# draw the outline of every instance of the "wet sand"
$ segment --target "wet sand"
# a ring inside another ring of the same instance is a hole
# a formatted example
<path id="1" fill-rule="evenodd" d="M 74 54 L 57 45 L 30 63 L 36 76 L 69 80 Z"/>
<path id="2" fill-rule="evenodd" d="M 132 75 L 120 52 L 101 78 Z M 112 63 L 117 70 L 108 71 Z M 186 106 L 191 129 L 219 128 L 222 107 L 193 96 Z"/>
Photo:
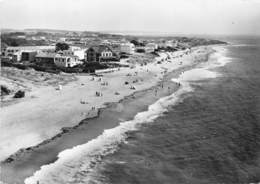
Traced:
<path id="1" fill-rule="evenodd" d="M 9 159 L 10 162 L 6 161 L 2 164 L 2 175 L 3 181 L 10 183 L 8 184 L 17 183 L 23 183 L 24 179 L 30 176 L 43 165 L 54 162 L 57 158 L 58 153 L 64 150 L 89 141 L 101 134 L 104 130 L 118 126 L 120 122 L 132 119 L 138 112 L 147 110 L 148 106 L 164 96 L 171 94 L 179 88 L 177 84 L 172 82 L 171 79 L 185 70 L 187 70 L 193 66 L 189 66 L 173 72 L 164 77 L 163 81 L 158 83 L 158 85 L 147 90 L 137 92 L 125 98 L 118 103 L 111 103 L 107 105 L 107 108 L 100 109 L 97 117 L 95 117 L 81 121 L 80 124 L 72 128 L 66 129 L 61 133 L 51 139 L 45 141 L 41 144 L 35 147 L 25 150 L 14 156 L 15 160 Z"/>
<path id="2" fill-rule="evenodd" d="M 138 112 L 146 110 L 148 106 L 163 96 L 165 96 L 176 90 L 179 86 L 169 80 L 183 70 L 183 68 L 175 71 L 169 74 L 155 87 L 142 91 L 137 92 L 129 96 L 117 103 L 112 103 L 106 104 L 107 108 L 99 109 L 97 117 L 89 118 L 82 121 L 79 124 L 72 128 L 63 128 L 62 132 L 52 138 L 47 140 L 36 146 L 21 150 L 2 163 L 2 169 L 1 178 L 8 183 L 22 183 L 25 178 L 30 176 L 43 165 L 54 162 L 57 158 L 58 153 L 66 149 L 71 148 L 77 145 L 85 143 L 101 134 L 106 129 L 116 127 L 120 122 L 129 120 L 135 116 Z M 161 87 L 161 83 L 163 83 L 163 88 Z M 92 116 L 96 115 L 94 112 Z M 191 64 L 188 68 L 192 67 Z"/>
<path id="3" fill-rule="evenodd" d="M 62 90 L 57 90 L 58 86 L 44 86 L 36 87 L 30 92 L 26 93 L 26 97 L 18 103 L 3 107 L 0 112 L 1 123 L 0 127 L 3 131 L 0 135 L 0 161 L 5 160 L 10 155 L 21 149 L 34 146 L 60 133 L 63 127 L 72 127 L 77 125 L 80 121 L 93 115 L 98 108 L 105 107 L 105 104 L 111 102 L 117 102 L 125 97 L 130 95 L 137 91 L 148 89 L 161 80 L 166 70 L 171 71 L 181 67 L 191 65 L 195 59 L 205 54 L 210 49 L 203 48 L 194 48 L 192 54 L 182 56 L 184 57 L 172 58 L 169 63 L 165 58 L 169 56 L 164 52 L 160 58 L 155 59 L 162 60 L 159 65 L 156 60 L 143 66 L 136 64 L 134 68 L 122 68 L 118 71 L 110 73 L 103 73 L 101 77 L 94 77 L 87 75 L 83 75 L 77 76 L 78 80 L 62 86 Z M 101 97 L 95 94 L 102 92 Z M 23 141 L 19 140 L 23 136 Z M 182 65 L 178 65 L 181 61 Z M 136 89 L 131 89 L 132 86 Z M 95 107 L 93 112 L 92 107 Z"/>

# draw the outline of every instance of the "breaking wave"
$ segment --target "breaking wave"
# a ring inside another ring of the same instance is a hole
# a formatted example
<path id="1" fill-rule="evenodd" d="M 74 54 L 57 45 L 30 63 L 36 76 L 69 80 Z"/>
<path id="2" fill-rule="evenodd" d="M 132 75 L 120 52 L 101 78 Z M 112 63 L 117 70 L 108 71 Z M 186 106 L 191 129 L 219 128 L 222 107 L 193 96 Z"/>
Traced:
<path id="1" fill-rule="evenodd" d="M 201 68 L 193 69 L 182 73 L 178 78 L 172 79 L 172 81 L 180 84 L 180 88 L 174 93 L 168 96 L 161 98 L 153 104 L 149 106 L 147 111 L 141 112 L 136 115 L 133 120 L 122 122 L 115 128 L 104 130 L 103 134 L 92 140 L 84 144 L 63 151 L 59 153 L 58 158 L 54 163 L 42 166 L 39 170 L 34 173 L 34 175 L 25 179 L 25 184 L 34 184 L 38 181 L 42 184 L 46 184 L 50 183 L 54 184 L 69 183 L 86 183 L 93 181 L 91 175 L 94 170 L 95 165 L 100 162 L 104 156 L 115 152 L 120 144 L 126 141 L 129 131 L 133 131 L 138 129 L 138 125 L 151 122 L 160 116 L 161 116 L 167 111 L 167 107 L 171 106 L 179 102 L 184 94 L 194 91 L 189 82 L 197 81 L 205 79 L 218 77 L 219 75 L 215 72 L 208 70 L 215 67 L 222 66 L 229 62 L 228 59 L 223 57 L 223 50 L 219 51 L 214 55 L 217 59 L 215 63 L 214 62 Z"/>

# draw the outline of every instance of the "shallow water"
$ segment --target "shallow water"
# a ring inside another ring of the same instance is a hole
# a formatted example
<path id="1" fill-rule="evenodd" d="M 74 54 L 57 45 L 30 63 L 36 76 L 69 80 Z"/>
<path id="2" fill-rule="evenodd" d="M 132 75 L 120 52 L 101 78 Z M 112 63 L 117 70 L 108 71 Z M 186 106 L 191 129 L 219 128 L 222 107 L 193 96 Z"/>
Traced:
<path id="1" fill-rule="evenodd" d="M 240 44 L 226 47 L 226 52 L 221 54 L 225 56 L 219 64 L 221 67 L 213 69 L 203 64 L 202 68 L 197 70 L 202 70 L 215 71 L 219 75 L 214 79 L 214 74 L 201 71 L 199 73 L 184 75 L 182 78 L 189 81 L 193 89 L 193 92 L 185 95 L 182 102 L 169 107 L 168 113 L 151 123 L 142 125 L 139 130 L 131 132 L 126 144 L 121 145 L 119 151 L 105 158 L 102 163 L 98 165 L 92 177 L 93 183 L 150 183 L 200 183 L 255 183 L 260 181 L 260 44 L 259 40 L 251 40 L 250 45 L 248 39 L 246 44 L 237 42 Z M 209 65 L 211 67 L 217 57 L 213 57 Z M 209 77 L 203 79 L 203 75 Z"/>
<path id="2" fill-rule="evenodd" d="M 50 143 L 33 153 L 29 156 L 30 160 L 23 159 L 20 164 L 12 165 L 12 173 L 16 169 L 20 171 L 19 181 L 24 178 L 27 184 L 34 183 L 38 180 L 42 183 L 149 183 L 247 183 L 260 181 L 260 126 L 259 122 L 260 106 L 260 47 L 259 42 L 245 43 L 237 41 L 238 45 L 229 46 L 224 49 L 219 47 L 217 53 L 213 54 L 208 62 L 198 65 L 196 69 L 192 69 L 164 84 L 164 89 L 158 90 L 158 96 L 155 96 L 155 90 L 144 93 L 140 93 L 133 99 L 129 99 L 113 106 L 102 113 L 98 120 L 93 119 L 82 127 L 67 134 L 59 141 L 55 141 L 55 145 Z M 182 88 L 172 94 L 172 89 L 168 91 L 167 86 L 177 86 L 174 82 L 181 83 Z M 104 126 L 98 122 L 108 121 L 107 128 L 116 127 L 102 133 Z M 22 173 L 20 167 L 25 165 L 29 166 Z M 103 134 L 92 141 L 86 142 L 99 134 Z M 79 145 L 81 145 L 60 153 L 64 149 Z M 50 156 L 46 150 L 50 150 L 54 156 Z M 55 157 L 59 152 L 59 160 Z M 132 120 L 133 116 L 139 112 L 136 117 Z M 33 162 L 30 158 L 36 158 Z M 46 165 L 40 169 L 40 165 Z M 16 181 L 9 178 L 9 181 Z"/>
<path id="3" fill-rule="evenodd" d="M 132 96 L 126 98 L 119 103 L 114 103 L 109 105 L 109 108 L 104 109 L 99 113 L 99 117 L 87 120 L 82 121 L 79 126 L 63 134 L 56 136 L 54 141 L 52 140 L 46 142 L 40 146 L 27 150 L 23 153 L 18 155 L 15 162 L 7 163 L 3 164 L 2 169 L 1 178 L 9 183 L 20 183 L 26 178 L 33 175 L 35 171 L 39 170 L 41 165 L 47 165 L 57 160 L 57 154 L 60 157 L 67 157 L 66 155 L 67 151 L 63 152 L 61 151 L 72 148 L 75 146 L 83 144 L 102 134 L 103 130 L 111 128 L 118 126 L 120 122 L 131 120 L 137 113 L 147 110 L 148 106 L 149 105 L 157 100 L 161 97 L 166 96 L 170 94 L 178 88 L 178 86 L 169 80 L 175 74 L 171 74 L 163 81 L 164 89 L 160 86 L 141 92 L 137 92 Z M 74 152 L 68 155 L 72 155 L 72 163 L 74 162 L 73 157 L 78 157 L 81 151 L 76 148 Z M 59 167 L 56 172 L 57 178 L 62 177 L 58 175 L 59 171 Z M 97 145 L 94 141 L 90 147 Z M 157 91 L 155 96 L 155 90 Z M 98 145 L 96 148 L 99 149 Z M 16 177 L 9 177 L 14 176 Z"/>

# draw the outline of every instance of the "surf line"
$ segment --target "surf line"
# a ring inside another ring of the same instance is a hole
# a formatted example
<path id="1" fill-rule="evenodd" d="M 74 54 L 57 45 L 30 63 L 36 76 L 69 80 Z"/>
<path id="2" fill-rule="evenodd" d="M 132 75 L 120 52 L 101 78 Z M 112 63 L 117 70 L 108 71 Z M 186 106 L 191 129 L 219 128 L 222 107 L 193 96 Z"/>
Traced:
<path id="1" fill-rule="evenodd" d="M 137 125 L 152 122 L 157 118 L 163 115 L 163 113 L 167 111 L 167 106 L 176 104 L 184 93 L 191 92 L 192 88 L 188 84 L 187 82 L 183 82 L 178 79 L 172 79 L 173 82 L 177 82 L 180 84 L 180 88 L 175 92 L 169 96 L 163 97 L 158 100 L 153 104 L 149 106 L 147 111 L 140 112 L 135 116 L 133 120 L 122 122 L 116 127 L 111 129 L 106 129 L 101 135 L 96 138 L 91 140 L 84 144 L 76 146 L 70 149 L 65 150 L 59 153 L 58 158 L 55 162 L 50 164 L 41 166 L 40 170 L 36 171 L 32 176 L 25 179 L 24 182 L 26 184 L 34 184 L 38 182 L 43 183 L 65 183 L 69 181 L 71 182 L 76 181 L 76 175 L 82 171 L 88 177 L 85 177 L 86 180 L 90 179 L 89 175 L 96 163 L 101 161 L 103 156 L 114 153 L 117 149 L 120 143 L 126 142 L 127 136 L 127 132 L 136 130 L 138 129 Z"/>

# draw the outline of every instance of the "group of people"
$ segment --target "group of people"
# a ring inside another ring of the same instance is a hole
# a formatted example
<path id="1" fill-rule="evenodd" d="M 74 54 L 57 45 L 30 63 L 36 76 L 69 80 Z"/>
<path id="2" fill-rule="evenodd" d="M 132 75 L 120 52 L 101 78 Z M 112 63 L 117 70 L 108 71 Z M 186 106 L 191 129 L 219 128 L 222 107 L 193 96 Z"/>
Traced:
<path id="1" fill-rule="evenodd" d="M 108 82 L 102 82 L 101 85 L 106 86 L 108 86 Z"/>
<path id="2" fill-rule="evenodd" d="M 100 92 L 96 91 L 96 96 L 99 97 L 103 96 L 102 92 Z"/>

